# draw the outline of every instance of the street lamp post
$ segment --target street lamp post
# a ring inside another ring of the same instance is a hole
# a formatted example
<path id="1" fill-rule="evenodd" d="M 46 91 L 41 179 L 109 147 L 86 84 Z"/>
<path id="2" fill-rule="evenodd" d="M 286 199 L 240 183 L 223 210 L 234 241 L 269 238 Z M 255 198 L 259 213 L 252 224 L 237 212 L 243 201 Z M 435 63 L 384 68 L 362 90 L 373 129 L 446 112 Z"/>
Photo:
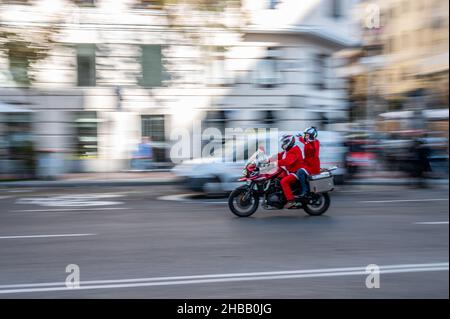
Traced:
<path id="1" fill-rule="evenodd" d="M 375 114 L 373 111 L 373 106 L 372 95 L 374 91 L 373 85 L 374 86 L 373 76 L 374 78 L 373 73 L 384 65 L 384 60 L 382 56 L 373 56 L 369 57 L 365 57 L 360 60 L 360 63 L 366 67 L 367 73 L 367 81 L 366 86 L 367 84 L 366 96 L 367 94 L 366 101 L 366 124 L 369 129 L 373 131 L 374 127 L 373 122 L 374 124 L 374 118 Z"/>

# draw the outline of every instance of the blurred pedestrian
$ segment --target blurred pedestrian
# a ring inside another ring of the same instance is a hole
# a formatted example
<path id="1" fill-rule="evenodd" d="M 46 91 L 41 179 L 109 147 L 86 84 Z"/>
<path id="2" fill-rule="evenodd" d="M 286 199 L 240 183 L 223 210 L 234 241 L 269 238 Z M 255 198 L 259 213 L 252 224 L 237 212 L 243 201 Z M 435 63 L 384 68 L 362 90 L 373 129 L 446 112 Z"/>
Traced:
<path id="1" fill-rule="evenodd" d="M 151 169 L 153 165 L 153 148 L 151 144 L 151 138 L 145 136 L 138 145 L 136 150 L 133 154 L 131 161 L 131 167 L 134 169 L 144 170 L 147 169 Z"/>
<path id="2" fill-rule="evenodd" d="M 431 166 L 429 162 L 429 150 L 425 143 L 419 137 L 413 140 L 412 145 L 410 149 L 411 163 L 411 176 L 414 178 L 416 186 L 422 188 L 426 187 L 425 178 L 426 172 L 431 172 Z"/>

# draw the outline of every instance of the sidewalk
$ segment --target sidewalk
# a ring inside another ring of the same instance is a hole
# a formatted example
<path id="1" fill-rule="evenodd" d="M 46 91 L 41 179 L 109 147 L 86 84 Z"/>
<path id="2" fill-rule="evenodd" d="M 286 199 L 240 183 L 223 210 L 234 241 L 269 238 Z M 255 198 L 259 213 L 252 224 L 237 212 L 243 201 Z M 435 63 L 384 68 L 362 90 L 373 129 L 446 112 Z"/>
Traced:
<path id="1" fill-rule="evenodd" d="M 89 186 L 134 186 L 157 185 L 171 185 L 179 183 L 178 178 L 166 170 L 156 170 L 152 171 L 135 171 L 106 173 L 78 173 L 61 175 L 57 180 L 38 180 L 16 181 L 0 182 L 0 187 L 66 187 Z"/>
<path id="2" fill-rule="evenodd" d="M 361 172 L 357 174 L 354 178 L 345 181 L 345 184 L 350 185 L 411 185 L 415 183 L 415 179 L 410 177 L 406 174 L 402 172 L 394 171 L 371 171 Z M 449 181 L 447 175 L 447 178 L 442 178 L 445 176 L 435 176 L 432 178 L 425 179 L 425 183 L 429 185 L 448 185 Z"/>

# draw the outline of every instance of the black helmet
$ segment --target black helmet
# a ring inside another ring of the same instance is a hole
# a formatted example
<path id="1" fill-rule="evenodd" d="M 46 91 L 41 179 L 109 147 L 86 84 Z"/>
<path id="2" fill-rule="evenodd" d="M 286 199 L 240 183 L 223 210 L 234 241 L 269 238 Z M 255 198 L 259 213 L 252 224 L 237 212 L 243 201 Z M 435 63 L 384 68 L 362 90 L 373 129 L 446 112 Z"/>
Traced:
<path id="1" fill-rule="evenodd" d="M 292 135 L 283 135 L 280 140 L 281 144 L 281 148 L 284 150 L 289 150 L 295 143 L 295 137 Z"/>

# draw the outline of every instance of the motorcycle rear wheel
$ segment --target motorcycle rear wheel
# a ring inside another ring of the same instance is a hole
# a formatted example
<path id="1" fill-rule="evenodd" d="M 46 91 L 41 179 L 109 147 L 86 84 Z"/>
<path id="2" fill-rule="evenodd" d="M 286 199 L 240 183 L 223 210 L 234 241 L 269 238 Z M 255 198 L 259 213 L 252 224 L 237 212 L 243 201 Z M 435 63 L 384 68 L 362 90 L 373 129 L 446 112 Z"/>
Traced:
<path id="1" fill-rule="evenodd" d="M 236 189 L 229 195 L 228 202 L 229 207 L 232 213 L 239 217 L 248 217 L 255 213 L 259 205 L 259 196 L 254 192 L 250 190 L 249 196 L 245 201 L 244 195 L 249 191 L 247 187 L 241 187 Z"/>
<path id="2" fill-rule="evenodd" d="M 312 202 L 309 202 L 303 206 L 304 209 L 307 214 L 313 216 L 319 216 L 325 213 L 328 209 L 330 205 L 330 198 L 328 194 L 329 193 L 321 193 L 315 195 L 318 196 L 316 200 Z"/>

